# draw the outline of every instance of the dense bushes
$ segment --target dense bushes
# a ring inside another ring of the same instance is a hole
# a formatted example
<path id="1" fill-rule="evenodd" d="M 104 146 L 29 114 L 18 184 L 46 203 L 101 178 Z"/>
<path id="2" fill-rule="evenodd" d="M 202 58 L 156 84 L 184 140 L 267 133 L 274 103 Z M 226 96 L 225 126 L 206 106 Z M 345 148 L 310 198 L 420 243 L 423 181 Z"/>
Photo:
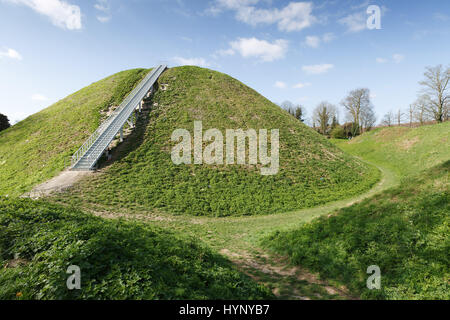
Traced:
<path id="1" fill-rule="evenodd" d="M 299 264 L 321 274 L 325 278 L 338 280 L 346 285 L 354 292 L 365 298 L 396 299 L 450 299 L 450 259 L 449 255 L 450 249 L 449 235 L 450 231 L 450 203 L 449 180 L 450 161 L 443 165 L 428 171 L 420 177 L 407 178 L 398 188 L 383 193 L 363 202 L 341 210 L 331 217 L 324 217 L 293 231 L 273 234 L 264 240 L 265 245 L 280 253 L 288 255 L 294 264 Z M 367 290 L 366 285 L 366 268 L 371 265 L 378 265 L 381 270 L 382 290 Z"/>
<path id="2" fill-rule="evenodd" d="M 233 269 L 227 261 L 219 255 L 212 252 L 197 241 L 176 234 L 166 230 L 143 224 L 119 221 L 108 221 L 82 213 L 77 210 L 55 205 L 42 201 L 0 199 L 0 299 L 211 299 L 244 299 L 271 298 L 270 293 Z M 81 290 L 69 291 L 65 285 L 69 275 L 65 272 L 70 265 L 78 265 L 81 269 Z"/>
<path id="3" fill-rule="evenodd" d="M 7 116 L 0 113 L 0 131 L 1 131 L 5 130 L 11 126 L 9 120 Z"/>
<path id="4" fill-rule="evenodd" d="M 346 139 L 347 137 L 347 135 L 343 127 L 339 126 L 337 126 L 332 130 L 330 134 L 331 138 L 336 139 Z"/>

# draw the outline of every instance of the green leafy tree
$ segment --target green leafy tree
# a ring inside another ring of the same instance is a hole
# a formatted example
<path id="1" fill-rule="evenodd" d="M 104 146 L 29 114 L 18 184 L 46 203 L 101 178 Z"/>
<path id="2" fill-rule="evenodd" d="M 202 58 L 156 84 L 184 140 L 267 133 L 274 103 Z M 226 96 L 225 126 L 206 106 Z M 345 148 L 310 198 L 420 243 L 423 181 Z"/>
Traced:
<path id="1" fill-rule="evenodd" d="M 8 117 L 0 113 L 0 131 L 2 131 L 10 127 L 11 126 Z"/>

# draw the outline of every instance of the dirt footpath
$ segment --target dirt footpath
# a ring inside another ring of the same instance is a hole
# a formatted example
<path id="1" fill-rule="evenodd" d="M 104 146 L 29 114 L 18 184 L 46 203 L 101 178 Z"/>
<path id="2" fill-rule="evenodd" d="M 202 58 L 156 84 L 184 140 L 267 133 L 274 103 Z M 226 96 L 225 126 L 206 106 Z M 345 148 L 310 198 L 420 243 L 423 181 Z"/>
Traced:
<path id="1" fill-rule="evenodd" d="M 87 171 L 69 171 L 67 170 L 62 172 L 57 176 L 33 188 L 34 189 L 30 192 L 22 196 L 25 197 L 36 199 L 47 196 L 54 192 L 58 193 L 68 189 L 85 176 L 93 174 L 93 172 Z"/>

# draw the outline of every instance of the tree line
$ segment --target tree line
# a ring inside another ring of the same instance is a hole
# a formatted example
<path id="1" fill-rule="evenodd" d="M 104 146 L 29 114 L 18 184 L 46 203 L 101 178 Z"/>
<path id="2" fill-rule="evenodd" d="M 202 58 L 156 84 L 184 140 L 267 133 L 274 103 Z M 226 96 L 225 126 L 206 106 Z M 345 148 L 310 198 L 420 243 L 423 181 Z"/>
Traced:
<path id="1" fill-rule="evenodd" d="M 418 83 L 423 87 L 419 92 L 418 97 L 406 110 L 398 109 L 395 111 L 392 110 L 385 114 L 382 120 L 382 125 L 388 126 L 401 125 L 407 123 L 411 126 L 416 123 L 420 125 L 433 121 L 439 123 L 450 120 L 450 67 L 445 68 L 441 65 L 434 67 L 427 67 L 424 75 L 424 79 Z"/>
<path id="2" fill-rule="evenodd" d="M 377 119 L 371 99 L 370 89 L 366 88 L 359 88 L 349 92 L 347 96 L 340 103 L 345 112 L 345 123 L 341 125 L 339 122 L 339 109 L 334 105 L 326 101 L 321 102 L 314 108 L 313 113 L 308 122 L 310 126 L 318 132 L 328 137 L 337 138 L 341 139 L 354 137 L 371 130 L 375 126 Z M 449 86 L 450 78 L 450 67 L 445 68 L 441 65 L 434 67 L 427 67 L 424 76 L 426 78 L 418 83 L 422 86 L 419 96 L 416 101 L 409 106 L 408 110 L 403 110 L 391 111 L 385 114 L 381 121 L 381 125 L 387 126 L 400 125 L 409 122 L 410 127 L 415 123 L 422 125 L 430 121 L 434 121 L 440 123 L 449 120 L 450 112 L 450 90 Z M 300 121 L 305 122 L 305 118 L 306 112 L 304 107 L 300 105 L 295 105 L 288 101 L 284 101 L 280 106 Z"/>
<path id="3" fill-rule="evenodd" d="M 302 122 L 305 122 L 306 118 L 305 119 L 306 111 L 303 106 L 299 105 L 295 105 L 291 102 L 289 101 L 285 101 L 279 105 L 281 107 L 287 111 L 290 114 L 297 119 Z"/>
<path id="4" fill-rule="evenodd" d="M 342 101 L 341 104 L 344 108 L 346 112 L 346 118 L 347 122 L 342 125 L 339 123 L 338 108 L 334 105 L 326 101 L 320 103 L 314 108 L 310 121 L 310 126 L 323 135 L 335 138 L 346 138 L 356 136 L 371 129 L 376 122 L 376 118 L 373 105 L 370 100 L 370 90 L 366 88 L 360 88 L 351 91 Z M 281 103 L 281 107 L 288 111 L 292 115 L 303 122 L 305 122 L 305 110 L 303 106 L 299 105 L 295 105 L 288 101 Z"/>

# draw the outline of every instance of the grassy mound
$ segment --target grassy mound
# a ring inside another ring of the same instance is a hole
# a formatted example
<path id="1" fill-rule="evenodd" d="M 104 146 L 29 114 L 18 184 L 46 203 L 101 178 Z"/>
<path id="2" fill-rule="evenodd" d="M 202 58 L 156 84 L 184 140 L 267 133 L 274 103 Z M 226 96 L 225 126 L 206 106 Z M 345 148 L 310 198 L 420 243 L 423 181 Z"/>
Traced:
<path id="1" fill-rule="evenodd" d="M 450 232 L 450 191 L 449 187 L 450 161 L 442 165 L 431 169 L 420 176 L 405 179 L 401 185 L 363 202 L 341 210 L 329 218 L 323 217 L 292 231 L 273 234 L 264 240 L 264 244 L 279 253 L 288 255 L 294 264 L 298 264 L 320 273 L 323 277 L 336 280 L 347 285 L 349 289 L 365 298 L 388 299 L 450 299 L 450 286 L 448 282 L 450 275 L 450 244 L 448 236 Z M 366 271 L 370 265 L 378 265 L 381 270 L 381 290 L 367 290 L 366 281 L 369 276 Z"/>
<path id="2" fill-rule="evenodd" d="M 0 197 L 0 299 L 13 299 L 17 297 L 23 299 L 258 299 L 271 298 L 269 291 L 258 285 L 232 268 L 228 262 L 196 241 L 169 231 L 144 224 L 106 220 L 85 214 L 75 209 L 59 206 L 42 201 L 20 200 L 10 200 Z M 81 270 L 81 290 L 67 290 L 66 282 L 69 276 L 66 271 L 70 265 L 78 265 Z"/>
<path id="3" fill-rule="evenodd" d="M 216 216 L 265 214 L 283 212 L 317 205 L 361 193 L 371 188 L 380 177 L 377 170 L 354 158 L 347 155 L 324 138 L 254 91 L 233 78 L 221 73 L 196 67 L 180 67 L 167 70 L 159 80 L 160 88 L 153 99 L 154 106 L 140 136 L 132 138 L 136 144 L 127 149 L 128 153 L 101 174 L 81 184 L 68 195 L 78 204 L 111 206 L 121 209 L 160 209 L 176 213 Z M 280 169 L 278 175 L 262 176 L 258 165 L 174 165 L 171 160 L 171 148 L 175 143 L 170 141 L 174 129 L 187 129 L 193 134 L 193 120 L 203 121 L 203 130 L 217 128 L 225 135 L 225 129 L 280 129 Z"/>
<path id="4" fill-rule="evenodd" d="M 395 172 L 401 177 L 407 176 L 438 165 L 450 159 L 450 121 L 440 124 L 420 127 L 416 128 L 398 127 L 382 128 L 371 131 L 348 142 L 345 140 L 334 140 L 334 142 L 345 151 L 351 154 L 359 156 L 365 159 L 389 168 Z"/>
<path id="5" fill-rule="evenodd" d="M 402 180 L 399 186 L 338 212 L 330 218 L 323 217 L 294 230 L 274 233 L 263 241 L 265 246 L 275 251 L 289 256 L 292 262 L 318 272 L 325 278 L 333 279 L 348 286 L 351 290 L 365 298 L 398 299 L 449 299 L 450 260 L 448 254 L 450 247 L 448 236 L 450 232 L 450 194 L 449 189 L 450 149 L 448 137 L 450 123 L 412 129 L 408 128 L 385 128 L 366 133 L 350 142 L 340 141 L 335 142 L 343 149 L 394 171 Z M 378 265 L 381 270 L 382 290 L 368 290 L 365 285 L 369 275 L 365 272 L 370 265 Z"/>
<path id="6" fill-rule="evenodd" d="M 119 105 L 125 97 L 148 72 L 148 70 L 136 69 L 118 73 L 103 80 L 97 82 L 73 94 L 42 111 L 33 115 L 4 131 L 0 132 L 0 195 L 19 196 L 25 192 L 30 191 L 32 187 L 53 177 L 63 169 L 65 161 L 72 155 L 97 128 L 101 120 L 101 111 L 107 110 L 111 106 Z"/>

